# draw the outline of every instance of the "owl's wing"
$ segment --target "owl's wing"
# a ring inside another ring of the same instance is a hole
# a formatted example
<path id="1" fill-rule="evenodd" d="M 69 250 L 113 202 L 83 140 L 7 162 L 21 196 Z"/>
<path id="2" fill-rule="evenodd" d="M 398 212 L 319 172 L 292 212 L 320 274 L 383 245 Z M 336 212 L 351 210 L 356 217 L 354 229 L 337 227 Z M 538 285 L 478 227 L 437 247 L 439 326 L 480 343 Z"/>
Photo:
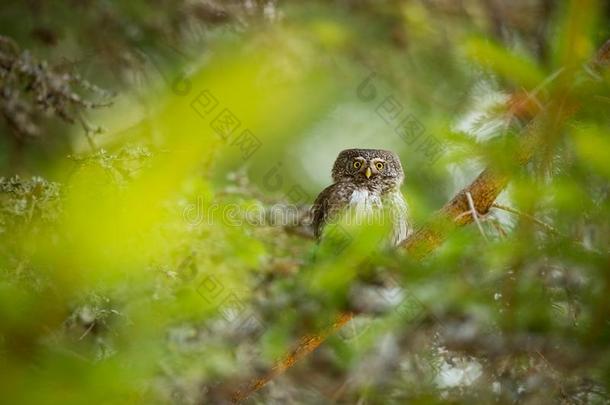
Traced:
<path id="1" fill-rule="evenodd" d="M 350 197 L 354 187 L 348 183 L 338 182 L 324 189 L 317 197 L 312 208 L 312 222 L 315 238 L 319 240 L 322 234 L 324 226 L 331 218 L 334 215 L 345 207 L 349 202 Z"/>

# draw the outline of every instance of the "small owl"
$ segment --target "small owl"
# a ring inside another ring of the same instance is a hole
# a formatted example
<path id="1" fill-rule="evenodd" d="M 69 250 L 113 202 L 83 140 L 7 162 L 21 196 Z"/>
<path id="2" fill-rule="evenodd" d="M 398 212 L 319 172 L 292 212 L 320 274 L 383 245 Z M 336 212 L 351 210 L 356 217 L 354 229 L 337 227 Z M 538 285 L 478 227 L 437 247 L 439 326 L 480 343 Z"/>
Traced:
<path id="1" fill-rule="evenodd" d="M 391 243 L 397 245 L 405 239 L 410 232 L 407 204 L 400 190 L 401 185 L 404 179 L 404 173 L 398 156 L 391 151 L 374 149 L 348 149 L 341 152 L 335 161 L 332 171 L 333 184 L 323 190 L 315 200 L 312 210 L 312 219 L 315 237 L 320 241 L 324 226 L 347 208 L 353 208 L 357 217 L 375 214 L 375 210 L 387 210 L 390 214 L 392 232 L 391 237 Z"/>

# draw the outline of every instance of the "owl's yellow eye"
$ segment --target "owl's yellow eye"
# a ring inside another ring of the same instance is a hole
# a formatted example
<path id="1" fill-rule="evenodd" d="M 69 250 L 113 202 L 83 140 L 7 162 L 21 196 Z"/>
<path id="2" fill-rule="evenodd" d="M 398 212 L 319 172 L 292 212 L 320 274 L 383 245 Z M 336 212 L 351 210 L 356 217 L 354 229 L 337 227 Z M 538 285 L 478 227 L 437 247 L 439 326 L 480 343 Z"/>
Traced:
<path id="1" fill-rule="evenodd" d="M 384 168 L 384 164 L 380 162 L 377 162 L 375 165 L 375 166 L 378 170 L 382 170 Z"/>
<path id="2" fill-rule="evenodd" d="M 359 169 L 362 165 L 363 164 L 359 161 L 355 161 L 353 164 L 353 166 L 355 169 Z"/>

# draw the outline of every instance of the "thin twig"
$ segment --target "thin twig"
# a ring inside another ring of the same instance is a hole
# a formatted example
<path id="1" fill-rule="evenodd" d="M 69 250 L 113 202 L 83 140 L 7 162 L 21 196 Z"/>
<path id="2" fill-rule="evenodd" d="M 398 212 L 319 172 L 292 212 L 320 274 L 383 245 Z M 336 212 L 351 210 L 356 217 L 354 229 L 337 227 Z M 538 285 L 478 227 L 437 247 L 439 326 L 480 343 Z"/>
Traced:
<path id="1" fill-rule="evenodd" d="M 81 340 L 88 335 L 88 333 L 92 330 L 95 325 L 95 321 L 91 323 L 91 324 L 79 338 L 78 340 L 80 341 Z"/>
<path id="2" fill-rule="evenodd" d="M 492 225 L 496 230 L 500 236 L 501 239 L 506 238 L 507 234 L 506 230 L 503 227 L 499 220 L 498 220 L 494 218 L 489 220 Z"/>
<path id="3" fill-rule="evenodd" d="M 471 194 L 468 190 L 465 194 L 470 208 L 470 212 L 480 232 L 485 240 L 489 242 L 489 240 L 486 234 L 485 233 L 480 221 L 479 220 L 478 213 L 475 207 L 473 199 Z"/>
<path id="4" fill-rule="evenodd" d="M 92 135 L 98 132 L 92 128 L 91 127 L 87 122 L 85 118 L 80 114 L 78 114 L 78 118 L 81 124 L 84 131 L 85 136 L 90 148 L 94 152 L 98 149 L 94 139 L 93 139 Z"/>
<path id="5" fill-rule="evenodd" d="M 560 374 L 557 371 L 549 362 L 545 357 L 539 350 L 535 350 L 535 353 L 542 359 L 546 366 L 553 374 L 558 375 Z M 560 383 L 555 379 L 552 380 L 557 389 L 564 398 L 568 398 L 565 391 Z"/>
<path id="6" fill-rule="evenodd" d="M 508 111 L 508 118 L 505 122 L 503 129 L 503 134 L 505 134 L 515 116 L 515 111 L 518 105 L 530 100 L 534 101 L 540 110 L 543 111 L 545 107 L 542 105 L 536 96 L 541 90 L 558 77 L 559 77 L 564 70 L 563 67 L 554 72 L 543 80 L 540 84 L 536 86 L 533 90 L 529 92 L 525 89 L 523 89 L 526 95 L 526 99 L 516 105 L 512 106 Z"/>
<path id="7" fill-rule="evenodd" d="M 562 234 L 550 225 L 540 220 L 532 215 L 525 213 L 510 207 L 495 203 L 491 207 L 509 212 L 522 217 L 531 221 L 537 224 L 542 227 L 549 232 L 558 235 Z"/>

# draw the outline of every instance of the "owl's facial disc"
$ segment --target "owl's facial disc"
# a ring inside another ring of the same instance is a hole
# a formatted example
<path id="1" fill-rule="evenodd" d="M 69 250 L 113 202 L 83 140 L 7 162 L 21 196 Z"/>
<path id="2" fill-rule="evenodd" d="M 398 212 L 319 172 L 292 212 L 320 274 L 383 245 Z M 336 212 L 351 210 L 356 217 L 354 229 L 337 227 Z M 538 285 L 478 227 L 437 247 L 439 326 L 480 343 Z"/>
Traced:
<path id="1" fill-rule="evenodd" d="M 385 160 L 378 158 L 374 158 L 366 162 L 361 171 L 363 173 L 367 180 L 373 177 L 380 175 L 383 170 L 385 166 Z"/>
<path id="2" fill-rule="evenodd" d="M 355 170 L 358 175 L 364 176 L 367 180 L 378 175 L 382 172 L 385 167 L 385 160 L 378 158 L 374 158 L 369 160 L 361 156 L 355 157 L 352 162 L 352 166 Z"/>
<path id="3" fill-rule="evenodd" d="M 399 187 L 402 183 L 404 176 L 399 158 L 392 151 L 373 149 L 347 149 L 340 152 L 333 166 L 331 174 L 334 182 L 353 182 L 360 185 L 366 184 L 385 189 Z"/>

